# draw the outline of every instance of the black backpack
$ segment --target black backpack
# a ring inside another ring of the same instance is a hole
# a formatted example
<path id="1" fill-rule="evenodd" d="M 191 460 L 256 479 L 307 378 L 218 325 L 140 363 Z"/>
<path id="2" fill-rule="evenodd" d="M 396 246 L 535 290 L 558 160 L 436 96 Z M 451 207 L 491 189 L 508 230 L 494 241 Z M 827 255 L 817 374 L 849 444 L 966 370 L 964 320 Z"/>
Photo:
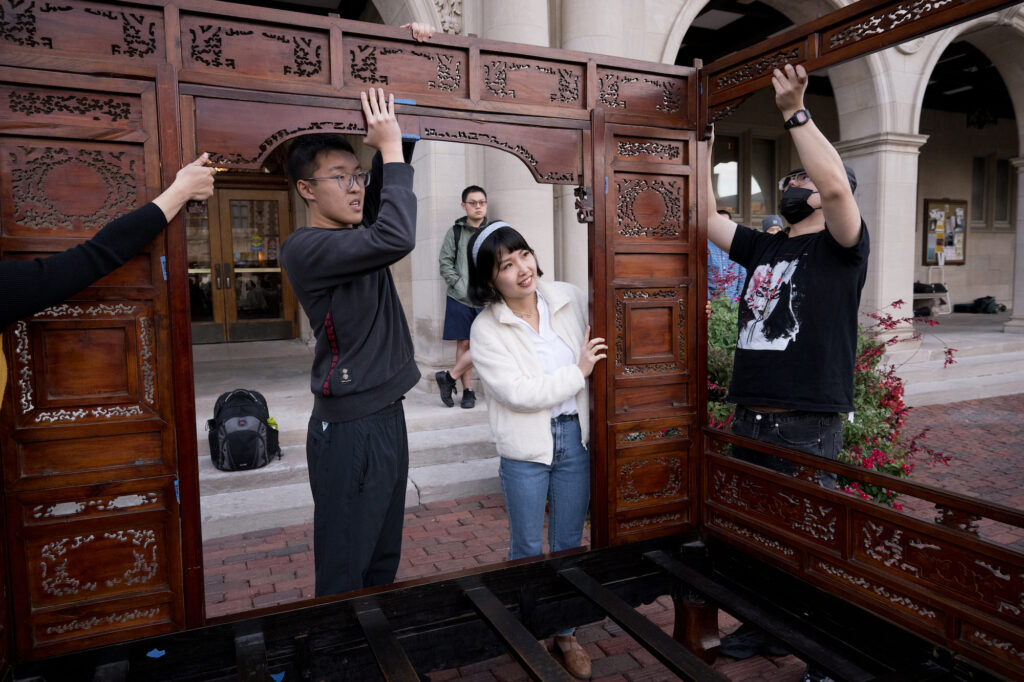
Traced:
<path id="1" fill-rule="evenodd" d="M 269 412 L 265 397 L 255 390 L 236 389 L 220 395 L 215 404 L 213 418 L 208 420 L 207 425 L 212 464 L 219 470 L 229 471 L 257 469 L 266 465 L 275 457 L 281 458 L 278 430 L 268 424 Z"/>

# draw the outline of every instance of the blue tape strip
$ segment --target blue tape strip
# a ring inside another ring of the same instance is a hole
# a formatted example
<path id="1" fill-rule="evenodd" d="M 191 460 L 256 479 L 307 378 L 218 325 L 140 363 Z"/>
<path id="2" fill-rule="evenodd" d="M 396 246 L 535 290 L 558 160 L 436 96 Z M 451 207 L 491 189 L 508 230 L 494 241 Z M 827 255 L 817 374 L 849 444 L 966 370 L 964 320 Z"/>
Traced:
<path id="1" fill-rule="evenodd" d="M 396 104 L 404 104 L 414 106 L 416 106 L 416 100 L 408 99 L 397 98 L 394 100 Z"/>
<path id="2" fill-rule="evenodd" d="M 403 133 L 402 136 L 403 139 L 412 139 L 417 140 L 421 139 L 420 135 L 412 133 Z"/>
<path id="3" fill-rule="evenodd" d="M 164 656 L 167 652 L 164 650 L 160 650 L 155 648 L 146 653 L 146 656 L 150 658 L 157 659 Z"/>
<path id="4" fill-rule="evenodd" d="M 609 189 L 609 183 L 608 178 L 609 177 L 605 176 L 604 181 L 605 186 L 604 189 L 604 193 L 608 195 Z"/>
<path id="5" fill-rule="evenodd" d="M 285 676 L 285 672 L 281 672 L 281 673 L 274 674 L 270 674 L 270 676 L 274 681 L 275 682 L 282 682 Z"/>
<path id="6" fill-rule="evenodd" d="M 160 256 L 160 260 L 164 282 L 168 280 L 167 272 L 167 267 L 166 256 Z"/>

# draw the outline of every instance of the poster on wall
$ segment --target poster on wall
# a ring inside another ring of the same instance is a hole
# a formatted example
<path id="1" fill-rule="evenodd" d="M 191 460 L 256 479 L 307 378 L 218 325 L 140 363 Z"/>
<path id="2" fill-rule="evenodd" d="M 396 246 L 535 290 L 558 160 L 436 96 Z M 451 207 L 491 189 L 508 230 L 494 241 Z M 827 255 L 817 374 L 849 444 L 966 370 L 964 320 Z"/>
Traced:
<path id="1" fill-rule="evenodd" d="M 923 265 L 965 264 L 966 254 L 967 202 L 962 200 L 941 199 L 943 200 L 924 199 Z"/>

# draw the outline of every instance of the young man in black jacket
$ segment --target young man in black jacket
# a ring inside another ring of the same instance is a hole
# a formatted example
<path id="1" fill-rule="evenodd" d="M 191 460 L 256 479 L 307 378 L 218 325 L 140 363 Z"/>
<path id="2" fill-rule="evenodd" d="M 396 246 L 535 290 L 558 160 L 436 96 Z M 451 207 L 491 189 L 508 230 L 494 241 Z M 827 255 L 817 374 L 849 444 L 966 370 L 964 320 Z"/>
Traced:
<path id="1" fill-rule="evenodd" d="M 402 399 L 420 378 L 411 337 L 389 267 L 413 250 L 415 243 L 416 199 L 412 189 L 413 169 L 403 159 L 401 131 L 394 113 L 394 98 L 379 90 L 360 95 L 367 124 L 366 145 L 377 148 L 382 166 L 379 211 L 369 227 L 361 227 L 371 173 L 361 169 L 350 145 L 339 135 L 308 135 L 297 139 L 288 150 L 288 175 L 310 210 L 310 225 L 294 232 L 283 244 L 281 257 L 290 282 L 317 336 L 310 384 L 315 398 L 307 435 L 307 458 L 314 503 L 315 595 L 320 596 L 394 582 L 400 558 L 408 464 L 408 445 Z"/>

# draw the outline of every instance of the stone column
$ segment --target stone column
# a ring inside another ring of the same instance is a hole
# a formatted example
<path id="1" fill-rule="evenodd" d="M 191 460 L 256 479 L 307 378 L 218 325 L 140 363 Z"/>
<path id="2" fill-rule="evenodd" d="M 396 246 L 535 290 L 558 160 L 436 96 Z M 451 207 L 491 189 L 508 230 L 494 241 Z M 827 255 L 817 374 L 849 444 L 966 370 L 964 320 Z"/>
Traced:
<path id="1" fill-rule="evenodd" d="M 1024 157 L 1018 157 L 1010 160 L 1017 173 L 1017 192 L 1015 212 L 1015 225 L 1016 237 L 1012 309 L 1012 317 L 1004 326 L 1004 332 L 1024 334 Z"/>
<path id="2" fill-rule="evenodd" d="M 862 294 L 861 312 L 890 311 L 892 302 L 902 299 L 907 305 L 892 314 L 899 316 L 911 314 L 913 298 L 913 268 L 907 265 L 914 262 L 916 252 L 915 237 L 919 149 L 927 139 L 926 135 L 884 132 L 857 139 L 841 141 L 835 145 L 845 162 L 855 170 L 859 181 L 855 196 L 870 234 L 871 250 L 866 283 Z M 902 332 L 912 332 L 908 324 Z"/>

